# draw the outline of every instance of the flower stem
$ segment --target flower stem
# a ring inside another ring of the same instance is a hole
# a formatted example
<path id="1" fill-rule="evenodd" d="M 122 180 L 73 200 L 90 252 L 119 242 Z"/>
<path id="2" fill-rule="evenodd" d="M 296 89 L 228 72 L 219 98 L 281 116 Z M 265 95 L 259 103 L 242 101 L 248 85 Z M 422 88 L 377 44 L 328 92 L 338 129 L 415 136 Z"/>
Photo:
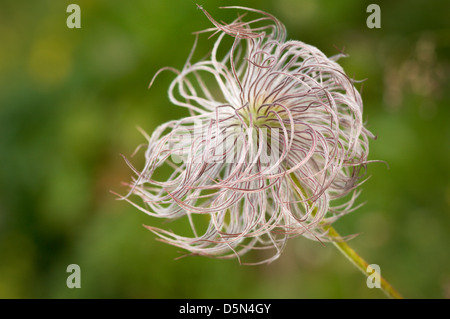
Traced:
<path id="1" fill-rule="evenodd" d="M 351 262 L 366 276 L 368 276 L 367 267 L 370 265 L 350 247 L 347 242 L 342 240 L 341 237 L 333 227 L 329 226 L 327 228 L 329 236 L 337 240 L 332 242 L 342 254 Z M 388 282 L 380 275 L 380 284 L 381 288 L 386 295 L 390 298 L 395 299 L 403 299 L 400 293 Z"/>
<path id="2" fill-rule="evenodd" d="M 328 235 L 332 240 L 332 242 L 343 255 L 351 262 L 367 277 L 369 276 L 367 269 L 369 265 L 362 257 L 357 254 L 339 234 L 334 228 L 329 225 L 324 226 L 324 228 L 328 233 Z M 380 274 L 380 287 L 383 291 L 389 298 L 396 299 L 404 299 Z M 298 179 L 295 174 L 291 174 L 290 176 L 298 191 L 302 194 L 304 198 L 308 197 L 306 192 Z M 314 217 L 318 208 L 314 208 L 311 214 Z M 313 203 L 307 199 L 306 203 L 311 207 Z"/>

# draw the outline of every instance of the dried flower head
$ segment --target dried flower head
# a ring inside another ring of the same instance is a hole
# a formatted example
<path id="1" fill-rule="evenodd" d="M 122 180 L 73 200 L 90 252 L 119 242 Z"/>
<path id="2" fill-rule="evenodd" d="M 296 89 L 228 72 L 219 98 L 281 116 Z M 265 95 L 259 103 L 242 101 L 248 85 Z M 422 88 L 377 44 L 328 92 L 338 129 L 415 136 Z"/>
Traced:
<path id="1" fill-rule="evenodd" d="M 228 7 L 259 15 L 254 20 L 244 22 L 245 13 L 229 24 L 219 23 L 200 7 L 215 27 L 196 33 L 196 43 L 200 33 L 208 32 L 217 37 L 208 58 L 192 63 L 192 53 L 181 71 L 167 68 L 177 73 L 168 90 L 170 101 L 174 104 L 188 109 L 191 116 L 160 125 L 148 139 L 145 166 L 131 185 L 130 193 L 124 198 L 150 216 L 169 219 L 187 218 L 192 229 L 192 235 L 182 236 L 168 230 L 146 226 L 163 241 L 182 248 L 194 254 L 221 257 L 239 257 L 252 249 L 274 248 L 275 253 L 263 262 L 272 261 L 279 256 L 288 238 L 301 235 L 311 239 L 323 241 L 330 240 L 326 227 L 343 215 L 355 209 L 354 204 L 367 163 L 368 138 L 373 136 L 362 124 L 362 100 L 352 81 L 336 61 L 342 54 L 329 58 L 316 48 L 299 41 L 287 40 L 284 26 L 272 15 L 255 9 L 240 7 Z M 167 163 L 171 169 L 170 177 L 162 181 L 154 179 L 155 171 Z M 127 199 L 132 193 L 140 196 L 144 202 L 143 208 Z M 233 43 L 224 51 L 225 37 L 232 37 Z M 338 205 L 330 205 L 334 200 L 344 198 Z"/>

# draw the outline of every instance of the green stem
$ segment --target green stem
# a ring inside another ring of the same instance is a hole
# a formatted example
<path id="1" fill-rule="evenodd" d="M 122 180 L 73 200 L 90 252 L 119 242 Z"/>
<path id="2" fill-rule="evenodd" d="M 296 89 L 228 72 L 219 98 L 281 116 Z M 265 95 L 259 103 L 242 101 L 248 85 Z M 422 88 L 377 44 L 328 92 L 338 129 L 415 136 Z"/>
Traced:
<path id="1" fill-rule="evenodd" d="M 329 237 L 333 239 L 333 243 L 340 252 L 352 263 L 367 277 L 370 276 L 366 269 L 369 265 L 364 259 L 355 252 L 339 234 L 334 228 L 329 225 L 324 226 L 324 228 L 328 233 Z M 403 299 L 399 292 L 397 292 L 380 274 L 380 284 L 381 288 L 386 295 L 390 298 L 397 299 Z M 290 174 L 292 180 L 302 194 L 304 198 L 308 197 L 306 192 L 301 185 L 297 177 L 293 174 Z M 314 217 L 317 211 L 316 207 L 311 214 Z M 307 201 L 308 205 L 312 206 L 311 201 Z"/>
<path id="2" fill-rule="evenodd" d="M 370 265 L 350 247 L 347 242 L 342 240 L 340 235 L 336 231 L 333 227 L 329 226 L 327 228 L 329 236 L 337 240 L 333 241 L 333 243 L 342 254 L 351 262 L 366 276 L 368 276 L 367 267 Z M 386 295 L 390 298 L 395 299 L 403 299 L 399 292 L 388 282 L 380 275 L 380 284 L 381 288 Z"/>

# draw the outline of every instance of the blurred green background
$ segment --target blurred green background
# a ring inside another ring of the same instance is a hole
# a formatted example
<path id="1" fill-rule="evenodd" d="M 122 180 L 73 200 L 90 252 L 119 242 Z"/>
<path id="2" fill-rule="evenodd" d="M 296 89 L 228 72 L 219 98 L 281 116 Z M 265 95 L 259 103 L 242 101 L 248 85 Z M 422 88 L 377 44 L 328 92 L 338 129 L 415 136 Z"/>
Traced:
<path id="1" fill-rule="evenodd" d="M 162 225 L 124 202 L 118 200 L 108 191 L 127 192 L 120 182 L 129 181 L 132 173 L 118 154 L 131 155 L 137 145 L 146 142 L 135 126 L 151 132 L 157 125 L 186 114 L 168 102 L 167 88 L 173 76 L 165 72 L 149 91 L 147 87 L 154 73 L 163 66 L 182 67 L 193 44 L 192 32 L 211 27 L 210 22 L 191 0 L 75 1 L 81 8 L 81 29 L 68 29 L 66 7 L 73 1 L 19 1 L 1 0 L 0 9 L 0 298 L 384 298 L 382 291 L 367 288 L 365 278 L 334 247 L 300 238 L 292 239 L 281 257 L 270 265 L 242 266 L 235 260 L 219 260 L 200 257 L 181 258 L 179 249 L 159 242 L 141 224 Z M 239 4 L 268 11 L 285 23 L 289 37 L 314 45 L 330 56 L 342 49 L 351 56 L 340 61 L 349 75 L 357 79 L 366 79 L 362 92 L 368 126 L 379 138 L 370 144 L 370 159 L 384 159 L 390 166 L 375 163 L 369 166 L 370 179 L 365 183 L 359 202 L 368 201 L 364 207 L 336 222 L 336 229 L 343 234 L 360 233 L 350 244 L 371 263 L 380 265 L 382 274 L 407 298 L 450 298 L 450 106 L 449 102 L 450 44 L 449 1 L 324 1 L 279 0 L 243 1 L 205 1 L 198 2 L 219 20 L 230 21 L 236 17 L 236 11 L 217 9 L 223 5 Z M 381 6 L 381 29 L 368 29 L 366 8 L 372 2 Z M 81 266 L 81 289 L 68 289 L 66 267 L 73 263 Z M 214 40 L 203 36 L 198 46 L 199 57 L 207 54 Z M 141 152 L 132 162 L 142 168 L 142 156 Z"/>

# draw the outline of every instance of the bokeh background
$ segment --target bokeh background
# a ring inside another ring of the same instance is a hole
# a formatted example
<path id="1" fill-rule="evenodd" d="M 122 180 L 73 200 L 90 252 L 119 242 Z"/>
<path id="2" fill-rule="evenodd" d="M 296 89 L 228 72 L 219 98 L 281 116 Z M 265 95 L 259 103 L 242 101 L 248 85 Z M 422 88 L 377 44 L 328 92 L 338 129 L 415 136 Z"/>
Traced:
<path id="1" fill-rule="evenodd" d="M 219 260 L 200 257 L 176 258 L 182 255 L 179 249 L 159 242 L 141 224 L 161 225 L 160 221 L 151 218 L 122 201 L 117 201 L 110 191 L 127 192 L 121 182 L 130 180 L 132 173 L 119 154 L 130 156 L 138 144 L 146 142 L 136 127 L 151 132 L 157 125 L 186 114 L 167 100 L 167 87 L 173 77 L 170 73 L 162 74 L 150 91 L 147 87 L 154 73 L 163 66 L 182 67 L 194 41 L 192 32 L 211 27 L 210 23 L 192 0 L 73 1 L 81 6 L 81 29 L 68 29 L 66 8 L 72 1 L 22 1 L 2 0 L 0 4 L 0 298 L 384 298 L 382 291 L 367 288 L 365 278 L 334 247 L 300 238 L 291 240 L 281 257 L 270 265 L 242 266 L 235 260 Z M 285 23 L 289 37 L 314 45 L 330 56 L 343 50 L 350 56 L 340 61 L 350 76 L 365 80 L 362 92 L 368 126 L 379 138 L 370 144 L 370 159 L 384 159 L 390 166 L 376 163 L 369 166 L 370 179 L 364 184 L 360 202 L 367 202 L 365 206 L 336 223 L 336 229 L 343 234 L 360 233 L 350 244 L 371 263 L 380 265 L 382 274 L 407 298 L 450 298 L 450 106 L 449 102 L 450 44 L 449 1 L 407 1 L 311 0 L 199 1 L 218 20 L 230 21 L 236 17 L 236 11 L 217 9 L 223 5 L 239 4 L 268 11 Z M 366 28 L 367 6 L 377 2 L 381 8 L 381 29 Z M 73 263 L 81 266 L 81 289 L 68 289 L 66 267 Z M 214 40 L 203 36 L 198 46 L 199 57 L 206 54 Z M 140 153 L 132 160 L 137 167 L 142 167 L 144 154 Z"/>

